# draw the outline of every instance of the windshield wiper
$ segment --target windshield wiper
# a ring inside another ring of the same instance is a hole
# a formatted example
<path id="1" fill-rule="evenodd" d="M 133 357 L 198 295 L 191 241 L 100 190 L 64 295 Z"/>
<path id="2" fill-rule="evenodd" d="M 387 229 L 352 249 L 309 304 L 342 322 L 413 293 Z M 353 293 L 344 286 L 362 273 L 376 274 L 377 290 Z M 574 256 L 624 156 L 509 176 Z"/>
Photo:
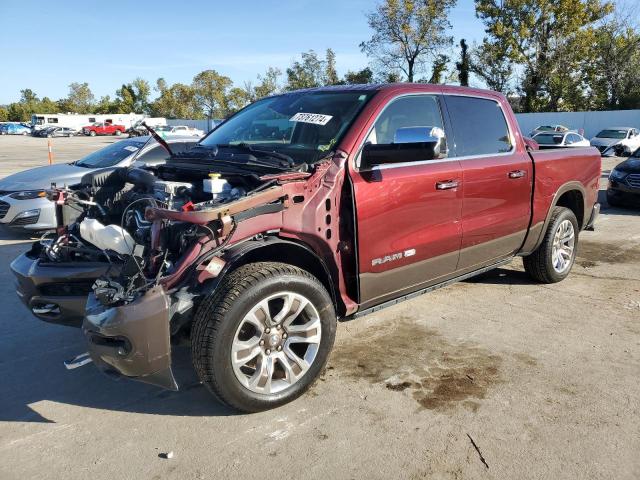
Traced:
<path id="1" fill-rule="evenodd" d="M 237 144 L 221 144 L 215 145 L 219 148 L 236 148 L 244 151 L 250 153 L 273 158 L 281 160 L 287 162 L 289 168 L 293 168 L 295 166 L 295 162 L 292 157 L 283 153 L 273 151 L 258 149 L 247 143 L 242 142 Z"/>

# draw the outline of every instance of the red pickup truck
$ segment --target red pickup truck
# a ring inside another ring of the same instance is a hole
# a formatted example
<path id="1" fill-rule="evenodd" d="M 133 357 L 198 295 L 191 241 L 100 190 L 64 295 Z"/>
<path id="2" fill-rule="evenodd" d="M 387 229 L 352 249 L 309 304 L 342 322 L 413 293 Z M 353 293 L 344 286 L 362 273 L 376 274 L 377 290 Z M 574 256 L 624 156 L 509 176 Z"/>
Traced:
<path id="1" fill-rule="evenodd" d="M 114 135 L 119 136 L 126 132 L 126 128 L 122 125 L 118 125 L 110 123 L 95 123 L 88 126 L 83 127 L 82 130 L 85 135 L 93 136 L 100 135 Z"/>
<path id="2" fill-rule="evenodd" d="M 535 143 L 524 138 L 505 97 L 490 91 L 421 84 L 349 86 L 301 90 L 259 100 L 215 128 L 193 149 L 175 156 L 151 172 L 134 169 L 108 169 L 86 175 L 77 191 L 53 190 L 58 205 L 76 202 L 85 211 L 71 222 L 61 221 L 57 238 L 38 243 L 12 263 L 20 297 L 34 314 L 45 321 L 81 325 L 92 360 L 101 370 L 177 390 L 178 384 L 171 370 L 171 339 L 190 339 L 193 363 L 203 383 L 222 401 L 242 411 L 257 411 L 278 406 L 301 395 L 323 370 L 333 345 L 338 320 L 352 319 L 508 263 L 519 255 L 533 281 L 549 283 L 566 279 L 574 263 L 580 231 L 591 228 L 599 211 L 597 199 L 601 160 L 596 148 L 535 151 Z"/>

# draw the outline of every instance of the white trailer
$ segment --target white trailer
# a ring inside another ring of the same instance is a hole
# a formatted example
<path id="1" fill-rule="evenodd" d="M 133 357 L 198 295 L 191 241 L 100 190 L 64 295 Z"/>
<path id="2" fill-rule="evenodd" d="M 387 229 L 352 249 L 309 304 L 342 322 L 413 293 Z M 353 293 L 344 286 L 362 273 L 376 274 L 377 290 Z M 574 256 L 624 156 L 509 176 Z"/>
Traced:
<path id="1" fill-rule="evenodd" d="M 79 130 L 83 127 L 97 123 L 111 123 L 117 125 L 124 125 L 126 129 L 130 128 L 137 122 L 144 118 L 145 115 L 131 113 L 126 114 L 50 114 L 32 114 L 31 119 L 31 123 L 36 130 L 38 130 L 49 127 L 67 127 Z"/>

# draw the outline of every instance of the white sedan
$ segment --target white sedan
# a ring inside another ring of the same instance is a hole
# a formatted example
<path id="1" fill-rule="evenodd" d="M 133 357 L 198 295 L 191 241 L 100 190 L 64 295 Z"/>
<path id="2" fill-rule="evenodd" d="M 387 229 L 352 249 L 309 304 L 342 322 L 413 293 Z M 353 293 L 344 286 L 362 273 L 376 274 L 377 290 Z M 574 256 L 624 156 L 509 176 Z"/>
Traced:
<path id="1" fill-rule="evenodd" d="M 640 133 L 637 128 L 627 127 L 609 127 L 599 132 L 596 136 L 591 139 L 591 145 L 597 148 L 603 156 L 624 155 L 629 155 L 640 147 Z"/>
<path id="2" fill-rule="evenodd" d="M 199 129 L 181 125 L 177 126 L 171 126 L 167 125 L 165 126 L 161 126 L 154 129 L 159 135 L 163 137 L 178 136 L 189 136 L 200 137 L 204 136 L 204 132 Z"/>
<path id="3" fill-rule="evenodd" d="M 542 132 L 533 136 L 533 138 L 538 144 L 541 149 L 572 147 L 589 147 L 591 142 L 576 132 Z"/>

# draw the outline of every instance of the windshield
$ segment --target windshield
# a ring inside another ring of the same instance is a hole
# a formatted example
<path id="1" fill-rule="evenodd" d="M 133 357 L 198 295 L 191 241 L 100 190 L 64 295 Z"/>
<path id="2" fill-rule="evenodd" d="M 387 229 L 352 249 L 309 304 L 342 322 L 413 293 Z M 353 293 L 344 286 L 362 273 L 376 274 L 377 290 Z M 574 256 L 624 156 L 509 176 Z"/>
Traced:
<path id="1" fill-rule="evenodd" d="M 599 132 L 596 136 L 596 137 L 603 138 L 622 139 L 626 138 L 627 134 L 627 130 L 620 130 L 606 129 Z"/>
<path id="2" fill-rule="evenodd" d="M 145 145 L 145 141 L 133 140 L 121 140 L 106 147 L 90 154 L 75 163 L 76 166 L 88 168 L 104 168 L 116 165 L 139 150 Z"/>
<path id="3" fill-rule="evenodd" d="M 223 123 L 209 134 L 200 144 L 209 147 L 217 146 L 247 144 L 256 149 L 262 149 L 286 154 L 292 157 L 296 163 L 313 163 L 330 151 L 347 129 L 365 104 L 376 93 L 372 91 L 300 91 L 260 100 L 249 106 Z"/>
<path id="4" fill-rule="evenodd" d="M 541 134 L 534 136 L 534 140 L 541 145 L 558 145 L 562 143 L 564 136 L 561 134 Z"/>

